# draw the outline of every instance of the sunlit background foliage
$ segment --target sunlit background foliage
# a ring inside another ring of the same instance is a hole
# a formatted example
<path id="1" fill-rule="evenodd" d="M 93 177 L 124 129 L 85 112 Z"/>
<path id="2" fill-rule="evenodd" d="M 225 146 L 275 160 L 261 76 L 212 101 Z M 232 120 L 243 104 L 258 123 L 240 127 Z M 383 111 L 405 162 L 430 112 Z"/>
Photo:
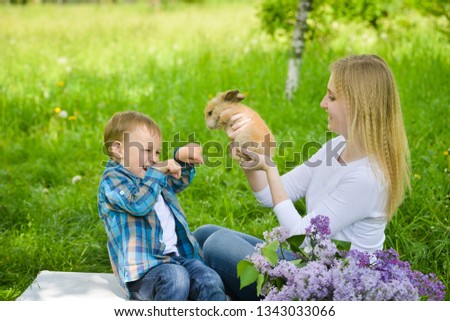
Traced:
<path id="1" fill-rule="evenodd" d="M 207 148 L 210 141 L 221 142 L 221 150 L 205 148 L 205 154 L 215 166 L 199 166 L 193 184 L 179 196 L 192 230 L 206 223 L 217 224 L 259 236 L 278 224 L 270 209 L 261 208 L 254 198 L 240 169 L 226 155 L 227 136 L 222 132 L 207 130 L 203 118 L 203 107 L 211 96 L 226 89 L 237 88 L 249 96 L 244 102 L 259 112 L 272 129 L 279 142 L 291 142 L 275 159 L 283 173 L 313 153 L 310 142 L 323 143 L 331 137 L 326 132 L 327 117 L 318 105 L 326 90 L 329 63 L 343 56 L 360 53 L 376 53 L 388 61 L 397 79 L 412 156 L 412 191 L 387 228 L 385 247 L 393 247 L 417 269 L 425 273 L 435 272 L 447 285 L 449 281 L 449 213 L 450 191 L 449 126 L 450 100 L 448 85 L 450 70 L 448 5 L 443 1 L 389 1 L 337 0 L 315 1 L 308 20 L 309 29 L 301 68 L 300 85 L 291 103 L 283 97 L 296 1 L 205 1 L 172 1 L 64 3 L 32 2 L 23 5 L 3 0 L 0 10 L 0 300 L 15 300 L 41 270 L 111 272 L 106 246 L 106 234 L 97 213 L 96 192 L 106 156 L 102 153 L 102 133 L 105 122 L 116 111 L 137 110 L 151 115 L 161 126 L 165 141 L 165 158 L 184 141 L 197 141 Z M 302 214 L 306 208 L 300 200 L 296 205 Z"/>

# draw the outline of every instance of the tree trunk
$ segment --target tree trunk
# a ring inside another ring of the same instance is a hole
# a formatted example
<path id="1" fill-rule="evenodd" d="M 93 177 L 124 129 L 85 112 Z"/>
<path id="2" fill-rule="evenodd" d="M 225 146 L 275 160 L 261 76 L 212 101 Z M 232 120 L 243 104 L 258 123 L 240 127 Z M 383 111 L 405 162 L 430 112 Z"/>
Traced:
<path id="1" fill-rule="evenodd" d="M 304 36 L 307 29 L 307 24 L 306 22 L 308 13 L 311 8 L 313 0 L 300 0 L 296 17 L 296 24 L 294 30 L 292 42 L 292 52 L 288 64 L 288 74 L 287 78 L 285 91 L 287 99 L 292 100 L 294 92 L 295 92 L 298 86 L 299 78 L 299 71 L 301 63 L 304 46 L 305 41 Z"/>
<path id="2" fill-rule="evenodd" d="M 150 6 L 155 9 L 157 10 L 160 9 L 161 5 L 161 0 L 149 0 Z"/>

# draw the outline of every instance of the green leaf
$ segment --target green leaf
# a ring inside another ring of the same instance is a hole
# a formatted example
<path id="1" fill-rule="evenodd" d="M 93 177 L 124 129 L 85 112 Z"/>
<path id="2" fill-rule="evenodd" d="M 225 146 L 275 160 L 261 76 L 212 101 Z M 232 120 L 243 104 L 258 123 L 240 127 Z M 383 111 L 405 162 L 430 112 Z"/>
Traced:
<path id="1" fill-rule="evenodd" d="M 278 256 L 276 251 L 279 245 L 279 243 L 277 240 L 266 245 L 261 251 L 262 254 L 267 260 L 269 262 L 273 265 L 277 265 L 276 264 L 278 261 Z"/>
<path id="2" fill-rule="evenodd" d="M 260 296 L 263 285 L 267 282 L 268 278 L 268 275 L 258 274 L 257 281 L 257 294 L 258 298 Z"/>
<path id="3" fill-rule="evenodd" d="M 285 241 L 290 245 L 292 251 L 294 252 L 298 251 L 298 250 L 304 241 L 306 237 L 306 235 L 294 235 L 290 237 Z"/>
<path id="4" fill-rule="evenodd" d="M 351 242 L 344 241 L 338 240 L 330 240 L 334 243 L 335 243 L 338 249 L 338 250 L 343 251 L 349 251 L 351 246 Z"/>
<path id="5" fill-rule="evenodd" d="M 284 285 L 286 284 L 286 280 L 282 278 L 278 277 L 279 278 L 274 279 L 275 286 L 276 286 L 278 290 L 281 290 Z"/>
<path id="6" fill-rule="evenodd" d="M 257 280 L 259 274 L 255 267 L 254 268 L 254 264 L 246 260 L 242 260 L 238 263 L 237 268 L 237 274 L 240 279 L 240 289 L 241 289 L 253 283 Z"/>
<path id="7" fill-rule="evenodd" d="M 306 262 L 301 259 L 297 259 L 297 260 L 288 261 L 297 267 L 301 268 L 302 267 L 306 266 L 307 264 L 307 262 Z"/>

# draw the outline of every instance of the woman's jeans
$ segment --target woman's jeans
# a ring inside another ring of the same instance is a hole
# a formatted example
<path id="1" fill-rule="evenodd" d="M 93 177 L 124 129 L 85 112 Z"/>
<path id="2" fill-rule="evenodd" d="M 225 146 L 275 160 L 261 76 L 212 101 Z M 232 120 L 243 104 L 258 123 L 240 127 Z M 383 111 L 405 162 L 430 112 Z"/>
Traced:
<path id="1" fill-rule="evenodd" d="M 198 259 L 190 259 L 179 256 L 174 256 L 171 258 L 180 264 L 165 263 L 157 266 L 148 271 L 141 279 L 126 283 L 130 293 L 130 300 L 172 301 L 183 301 L 187 300 L 204 301 L 223 301 L 227 299 L 225 293 L 223 284 L 218 274 Z"/>
<path id="2" fill-rule="evenodd" d="M 264 241 L 249 235 L 213 225 L 204 225 L 198 229 L 193 233 L 203 250 L 206 264 L 216 271 L 221 277 L 226 289 L 227 294 L 233 299 L 250 301 L 259 299 L 256 294 L 256 287 L 255 283 L 240 289 L 240 281 L 237 275 L 237 264 L 246 257 L 255 252 L 254 248 L 257 243 L 261 243 Z"/>

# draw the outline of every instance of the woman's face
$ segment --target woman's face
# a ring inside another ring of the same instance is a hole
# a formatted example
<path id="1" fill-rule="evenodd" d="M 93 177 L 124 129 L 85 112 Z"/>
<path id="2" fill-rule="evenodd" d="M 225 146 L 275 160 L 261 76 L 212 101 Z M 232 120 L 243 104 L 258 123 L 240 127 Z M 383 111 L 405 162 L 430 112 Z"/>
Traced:
<path id="1" fill-rule="evenodd" d="M 340 135 L 342 135 L 346 138 L 348 138 L 348 111 L 347 104 L 343 96 L 337 94 L 335 86 L 333 80 L 333 75 L 331 75 L 328 84 L 327 89 L 327 93 L 321 101 L 320 105 L 328 114 L 328 129 Z"/>

